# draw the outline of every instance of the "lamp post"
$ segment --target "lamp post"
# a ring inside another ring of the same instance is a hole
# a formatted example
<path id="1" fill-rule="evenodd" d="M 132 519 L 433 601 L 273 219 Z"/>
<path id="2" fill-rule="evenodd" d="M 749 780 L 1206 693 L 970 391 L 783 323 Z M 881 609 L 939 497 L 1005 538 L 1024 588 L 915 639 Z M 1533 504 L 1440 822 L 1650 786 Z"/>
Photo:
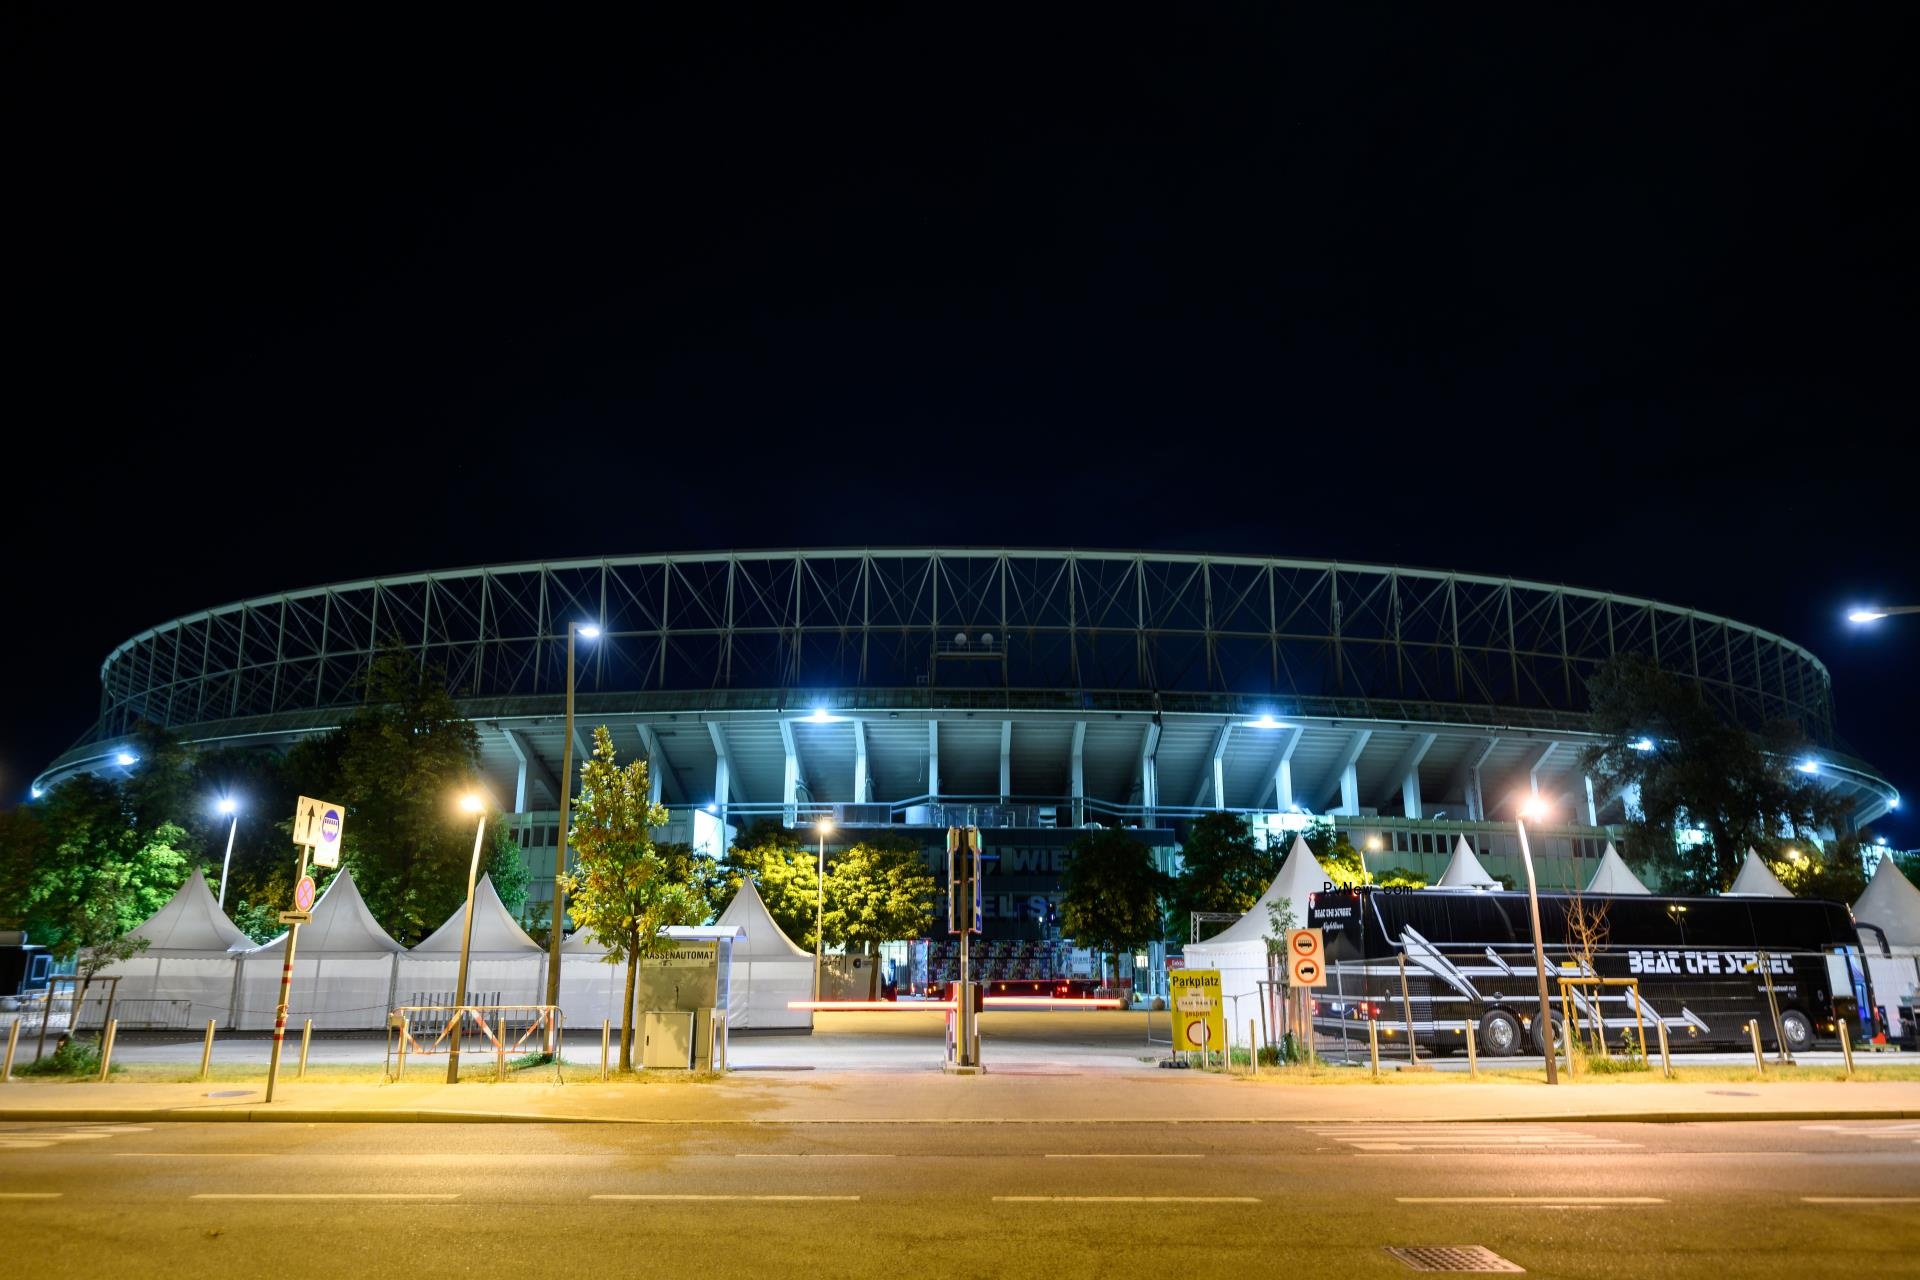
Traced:
<path id="1" fill-rule="evenodd" d="M 455 997 L 455 1023 L 449 1049 L 447 1084 L 458 1083 L 462 1024 L 464 1019 L 466 988 L 468 979 L 473 920 L 473 907 L 482 845 L 486 823 L 485 802 L 478 793 L 468 793 L 460 799 L 462 811 L 479 814 L 467 886 L 462 938 L 458 964 Z"/>
<path id="2" fill-rule="evenodd" d="M 1383 844 L 1381 837 L 1376 834 L 1367 837 L 1363 843 L 1363 848 L 1359 850 L 1364 884 L 1371 884 L 1371 874 L 1367 864 L 1366 855 L 1369 850 L 1376 853 L 1381 851 Z"/>
<path id="3" fill-rule="evenodd" d="M 561 969 L 561 951 L 564 917 L 564 904 L 561 882 L 567 871 L 566 860 L 568 830 L 570 822 L 570 799 L 574 721 L 576 636 L 594 640 L 602 633 L 599 626 L 570 620 L 568 624 L 563 759 L 560 781 L 559 815 L 557 834 L 545 1004 L 558 1006 Z M 548 1051 L 558 1054 L 560 1045 L 554 1042 Z"/>
<path id="4" fill-rule="evenodd" d="M 229 834 L 222 865 L 222 872 L 218 900 L 219 907 L 224 911 L 224 902 L 228 884 L 231 859 L 237 828 L 237 803 L 232 797 L 223 797 L 216 805 L 219 812 L 231 818 Z"/>
<path id="5" fill-rule="evenodd" d="M 1920 612 L 1920 605 L 1862 608 L 1851 611 L 1847 616 L 1848 621 L 1858 625 L 1870 624 L 1890 616 L 1915 614 Z"/>
<path id="6" fill-rule="evenodd" d="M 1546 1080 L 1549 1085 L 1557 1085 L 1558 1079 L 1555 1038 L 1553 1032 L 1535 873 L 1531 857 L 1525 823 L 1528 818 L 1538 819 L 1546 813 L 1546 804 L 1535 795 L 1523 805 L 1515 820 L 1527 879 L 1539 1009 L 1537 1026 L 1545 1051 Z"/>
<path id="7" fill-rule="evenodd" d="M 816 821 L 815 828 L 819 836 L 819 849 L 817 869 L 816 922 L 816 937 L 814 979 L 814 1001 L 820 1001 L 822 991 L 823 945 L 824 871 L 824 853 L 826 836 L 833 830 L 833 824 L 830 819 L 823 817 Z"/>

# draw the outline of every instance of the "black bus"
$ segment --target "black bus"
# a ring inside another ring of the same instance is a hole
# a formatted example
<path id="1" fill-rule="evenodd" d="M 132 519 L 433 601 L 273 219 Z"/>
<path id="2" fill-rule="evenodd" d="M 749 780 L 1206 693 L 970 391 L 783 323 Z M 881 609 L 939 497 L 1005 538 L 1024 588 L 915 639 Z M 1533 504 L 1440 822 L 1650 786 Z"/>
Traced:
<path id="1" fill-rule="evenodd" d="M 1788 1049 L 1809 1049 L 1818 1037 L 1837 1037 L 1840 1019 L 1860 1038 L 1860 1011 L 1872 1008 L 1851 912 L 1841 903 L 1781 898 L 1620 896 L 1584 898 L 1589 911 L 1604 910 L 1605 938 L 1586 965 L 1569 937 L 1570 894 L 1540 894 L 1539 904 L 1555 1038 L 1561 1031 L 1561 977 L 1638 979 L 1638 1009 L 1629 986 L 1570 985 L 1567 990 L 1583 1032 L 1599 1019 L 1611 1045 L 1640 1033 L 1656 1044 L 1654 1022 L 1665 1023 L 1672 1047 L 1730 1048 L 1750 1044 L 1747 1022 L 1757 1019 L 1765 1045 L 1775 1046 L 1774 1004 Z M 1388 1043 L 1403 1042 L 1410 1031 L 1418 1046 L 1442 1053 L 1464 1047 L 1466 1034 L 1477 1033 L 1480 1052 L 1504 1057 L 1542 1044 L 1528 899 L 1525 893 L 1367 888 L 1326 890 L 1311 897 L 1307 924 L 1325 931 L 1328 985 L 1314 993 L 1316 1031 L 1365 1036 L 1372 1021 Z"/>

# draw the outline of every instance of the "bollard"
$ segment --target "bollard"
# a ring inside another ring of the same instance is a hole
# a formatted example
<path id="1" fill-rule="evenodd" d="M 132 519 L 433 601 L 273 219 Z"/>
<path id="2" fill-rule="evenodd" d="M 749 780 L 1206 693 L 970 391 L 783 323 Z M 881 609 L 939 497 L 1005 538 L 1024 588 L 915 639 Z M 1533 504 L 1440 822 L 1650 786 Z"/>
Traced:
<path id="1" fill-rule="evenodd" d="M 1674 1078 L 1674 1071 L 1671 1062 L 1667 1029 L 1664 1018 L 1656 1023 L 1658 1035 L 1663 1074 L 1668 1079 Z"/>
<path id="2" fill-rule="evenodd" d="M 1465 1036 L 1470 1079 L 1477 1079 L 1477 1023 L 1469 1020 L 1466 1027 Z"/>
<path id="3" fill-rule="evenodd" d="M 1370 1018 L 1368 1023 L 1369 1031 L 1369 1047 L 1371 1066 L 1371 1075 L 1377 1079 L 1379 1072 L 1379 1046 L 1377 1021 Z"/>
<path id="4" fill-rule="evenodd" d="M 602 1048 L 600 1068 L 600 1079 L 603 1083 L 609 1079 L 610 1039 L 610 1020 L 603 1020 L 602 1035 Z"/>
<path id="5" fill-rule="evenodd" d="M 206 1082 L 210 1075 L 211 1057 L 217 1020 L 211 1018 L 207 1021 L 204 1039 L 202 1060 L 199 1078 L 201 1082 Z"/>
<path id="6" fill-rule="evenodd" d="M 0 1082 L 11 1081 L 11 1070 L 15 1056 L 21 1023 L 21 1019 L 17 1019 L 11 1024 L 5 1053 L 4 1068 L 0 1068 Z"/>
<path id="7" fill-rule="evenodd" d="M 1575 1076 L 1575 1036 L 1572 1017 L 1563 1020 L 1562 1028 L 1567 1062 L 1567 1073 L 1570 1079 Z"/>
<path id="8" fill-rule="evenodd" d="M 111 1057 L 117 1033 L 117 1019 L 112 1019 L 107 1024 L 102 1040 L 100 1073 L 97 1079 L 104 1083 L 109 1077 Z"/>
<path id="9" fill-rule="evenodd" d="M 403 1081 L 407 1058 L 408 1042 L 410 1038 L 410 1024 L 406 1015 L 400 1015 L 398 1028 L 399 1038 L 395 1076 L 395 1084 Z"/>
<path id="10" fill-rule="evenodd" d="M 1412 1017 L 1409 990 L 1406 973 L 1406 957 L 1403 950 L 1399 957 L 1399 980 L 1406 1026 L 1409 1051 L 1409 1065 L 1417 1067 L 1419 1063 L 1414 1024 Z"/>
<path id="11" fill-rule="evenodd" d="M 1256 1025 L 1254 1019 L 1249 1019 L 1249 1026 L 1250 1064 L 1252 1076 L 1258 1077 L 1258 1043 L 1256 1033 Z"/>
<path id="12" fill-rule="evenodd" d="M 1839 1040 L 1842 1054 L 1845 1073 L 1849 1078 L 1854 1074 L 1853 1057 L 1848 1026 L 1843 1017 L 1838 1022 Z M 8 1053 L 8 1060 L 10 1065 L 12 1051 L 10 1042 Z"/>
<path id="13" fill-rule="evenodd" d="M 1751 1039 L 1757 1073 L 1764 1075 L 1765 1066 L 1757 1019 L 1753 1019 L 1747 1024 Z"/>
<path id="14" fill-rule="evenodd" d="M 307 1066 L 312 1028 L 312 1018 L 307 1018 L 304 1023 L 296 1079 L 304 1079 Z"/>
<path id="15" fill-rule="evenodd" d="M 496 1055 L 497 1059 L 496 1072 L 496 1083 L 504 1082 L 506 1077 L 505 1062 L 505 1043 L 503 1030 L 501 1039 L 496 1041 Z"/>

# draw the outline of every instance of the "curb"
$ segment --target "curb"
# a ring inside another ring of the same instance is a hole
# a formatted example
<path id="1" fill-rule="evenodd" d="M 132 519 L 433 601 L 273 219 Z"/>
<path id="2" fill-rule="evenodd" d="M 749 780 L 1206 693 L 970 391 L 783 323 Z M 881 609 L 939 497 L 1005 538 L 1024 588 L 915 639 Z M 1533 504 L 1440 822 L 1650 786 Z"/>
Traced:
<path id="1" fill-rule="evenodd" d="M 1658 1124 L 1786 1122 L 1839 1122 L 1920 1119 L 1920 1109 L 1856 1109 L 1775 1111 L 1758 1114 L 1718 1111 L 1676 1111 L 1633 1113 L 1543 1114 L 1413 1118 L 1390 1116 L 1329 1118 L 1322 1116 L 1154 1118 L 1150 1117 L 1027 1118 L 865 1117 L 765 1119 L 757 1118 L 694 1119 L 531 1114 L 410 1109 L 364 1110 L 342 1109 L 235 1109 L 48 1108 L 0 1110 L 0 1123 L 156 1123 L 411 1124 L 434 1123 L 487 1124 L 595 1124 L 687 1127 L 910 1126 L 1172 1125 L 1429 1124 L 1625 1123 Z"/>

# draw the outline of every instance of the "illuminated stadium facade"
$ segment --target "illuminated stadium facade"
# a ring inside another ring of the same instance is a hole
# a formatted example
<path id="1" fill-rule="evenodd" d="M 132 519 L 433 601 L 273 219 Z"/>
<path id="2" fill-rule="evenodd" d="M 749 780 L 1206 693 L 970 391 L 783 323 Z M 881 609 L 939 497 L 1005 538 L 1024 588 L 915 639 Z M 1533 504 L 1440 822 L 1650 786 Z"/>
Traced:
<path id="1" fill-rule="evenodd" d="M 1871 822 L 1899 800 L 1873 768 L 1836 751 L 1829 673 L 1809 651 L 1729 618 L 1603 592 L 1462 573 L 1301 560 L 1149 553 L 955 548 L 729 552 L 559 561 L 396 576 L 261 597 L 180 617 L 127 640 L 103 662 L 101 717 L 90 736 L 48 767 L 40 788 L 75 772 L 113 768 L 132 725 L 145 718 L 200 744 L 278 747 L 333 726 L 357 702 L 370 658 L 382 644 L 401 644 L 443 671 L 476 729 L 495 794 L 514 814 L 536 876 L 529 910 L 548 900 L 562 752 L 567 623 L 597 625 L 599 638 L 578 643 L 576 758 L 597 724 L 608 724 L 621 751 L 646 756 L 679 835 L 712 847 L 756 816 L 802 825 L 830 813 L 840 842 L 881 827 L 935 846 L 949 823 L 979 824 L 1001 857 L 989 912 L 1008 935 L 1044 936 L 1063 848 L 1082 825 L 1126 826 L 1171 855 L 1184 819 L 1217 808 L 1245 812 L 1271 830 L 1324 814 L 1357 839 L 1379 834 L 1387 862 L 1437 873 L 1453 840 L 1466 835 L 1496 874 L 1511 870 L 1514 797 L 1535 790 L 1550 798 L 1563 825 L 1542 830 L 1546 883 L 1568 883 L 1630 799 L 1584 777 L 1578 757 L 1592 741 L 1583 682 L 1610 654 L 1642 652 L 1742 724 L 1793 718 L 1820 748 L 1815 768 L 1853 801 L 1855 823 Z"/>

